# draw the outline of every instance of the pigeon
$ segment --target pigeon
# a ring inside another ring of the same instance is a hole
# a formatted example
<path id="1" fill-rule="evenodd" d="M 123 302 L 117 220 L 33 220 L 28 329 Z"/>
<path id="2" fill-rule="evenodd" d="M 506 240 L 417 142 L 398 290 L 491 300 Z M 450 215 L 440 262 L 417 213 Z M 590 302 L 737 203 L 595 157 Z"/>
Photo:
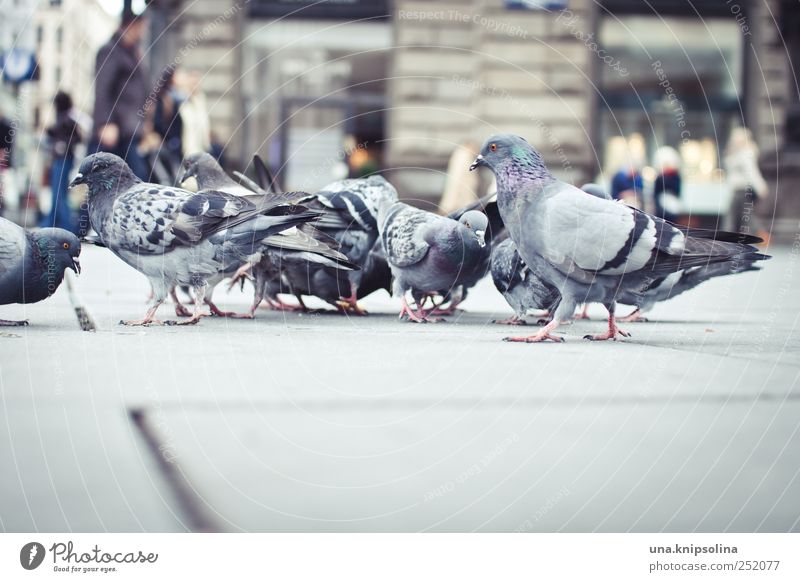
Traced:
<path id="1" fill-rule="evenodd" d="M 488 223 L 484 238 L 486 243 L 490 245 L 495 241 L 503 240 L 505 236 L 505 229 L 497 208 L 496 193 L 493 192 L 482 198 L 450 213 L 448 217 L 458 221 L 466 212 L 477 210 L 487 215 Z M 465 278 L 461 284 L 453 289 L 440 292 L 443 298 L 441 304 L 448 304 L 446 308 L 438 307 L 431 312 L 434 315 L 451 315 L 455 313 L 458 307 L 466 298 L 470 289 L 480 281 L 489 269 L 490 253 L 486 253 L 484 264 L 475 269 L 473 277 Z"/>
<path id="2" fill-rule="evenodd" d="M 522 261 L 512 240 L 506 239 L 493 247 L 491 258 L 491 270 L 492 278 L 496 288 L 504 297 L 514 311 L 514 316 L 506 320 L 496 321 L 495 323 L 514 325 L 526 325 L 524 318 L 528 311 L 534 309 L 544 310 L 551 312 L 556 308 L 561 299 L 559 290 L 545 281 L 538 275 L 539 264 L 543 259 L 537 256 L 538 262 L 531 268 Z"/>
<path id="3" fill-rule="evenodd" d="M 28 231 L 6 219 L 0 217 L 0 305 L 17 303 L 24 304 L 39 302 L 51 296 L 62 283 L 66 269 L 72 269 L 76 274 L 80 272 L 79 256 L 81 251 L 81 243 L 73 233 L 59 228 L 44 228 L 32 231 Z M 20 326 L 28 324 L 27 320 L 13 321 L 0 319 L 0 326 Z"/>
<path id="4" fill-rule="evenodd" d="M 382 205 L 396 202 L 398 198 L 397 191 L 386 179 L 379 175 L 373 175 L 366 178 L 348 179 L 339 180 L 329 184 L 316 193 L 305 198 L 300 198 L 297 202 L 313 210 L 321 212 L 322 216 L 314 222 L 314 226 L 332 237 L 339 243 L 341 252 L 353 263 L 363 268 L 346 273 L 350 290 L 341 294 L 339 304 L 342 312 L 360 315 L 365 313 L 358 305 L 357 301 L 360 296 L 359 288 L 365 276 L 374 276 L 379 273 L 371 273 L 369 269 L 374 268 L 385 273 L 385 266 L 378 255 L 374 256 L 371 265 L 367 262 L 379 236 L 378 219 L 378 210 Z M 319 276 L 318 283 L 329 290 L 339 287 L 339 281 L 332 281 L 329 272 L 327 278 L 324 273 Z M 321 290 L 311 294 L 320 295 Z"/>
<path id="5" fill-rule="evenodd" d="M 280 253 L 273 252 L 256 255 L 233 275 L 234 283 L 250 269 L 254 271 L 256 291 L 253 304 L 248 314 L 232 316 L 253 318 L 258 303 L 264 298 L 272 309 L 286 310 L 306 309 L 301 297 L 305 295 L 315 295 L 337 306 L 343 290 L 349 289 L 348 275 L 359 270 L 359 264 L 350 260 L 339 251 L 340 246 L 337 240 L 318 228 L 306 224 L 298 228 L 267 240 L 270 244 L 281 249 Z M 305 207 L 318 206 L 314 211 L 321 217 L 314 224 L 331 222 L 324 217 L 331 212 L 327 207 L 317 205 L 314 197 L 306 193 L 273 194 L 267 192 L 254 183 L 248 181 L 246 186 L 237 183 L 229 177 L 215 159 L 206 152 L 189 156 L 184 160 L 178 179 L 183 187 L 215 190 L 238 196 L 251 196 L 255 194 L 251 187 L 260 194 L 295 202 Z M 280 292 L 295 295 L 298 299 L 299 307 L 285 303 L 277 296 Z"/>
<path id="6" fill-rule="evenodd" d="M 254 195 L 256 192 L 238 183 L 231 178 L 212 155 L 206 152 L 202 152 L 189 155 L 183 160 L 176 179 L 176 185 L 186 190 L 194 192 L 202 190 L 213 190 L 236 196 L 245 197 Z M 266 192 L 258 192 L 263 194 Z"/>
<path id="7" fill-rule="evenodd" d="M 488 223 L 486 215 L 478 211 L 465 212 L 458 221 L 422 210 L 400 202 L 387 202 L 380 207 L 378 221 L 382 245 L 393 275 L 393 294 L 402 299 L 401 318 L 406 315 L 413 322 L 439 321 L 423 308 L 426 299 L 455 288 L 475 276 L 477 271 L 483 268 L 485 273 L 486 257 L 491 251 L 484 238 Z M 405 293 L 410 290 L 416 305 L 416 313 L 408 304 Z"/>
<path id="8" fill-rule="evenodd" d="M 225 171 L 216 159 L 210 154 L 205 151 L 187 156 L 183 161 L 176 178 L 176 184 L 186 190 L 194 192 L 202 190 L 212 190 L 236 196 L 247 197 L 257 193 L 267 195 L 265 191 L 255 191 L 234 181 Z M 214 315 L 228 317 L 242 317 L 249 318 L 253 317 L 255 312 L 251 309 L 247 314 L 240 314 L 222 311 L 212 302 L 213 289 L 221 280 L 228 277 L 233 278 L 229 289 L 234 286 L 236 282 L 244 279 L 253 266 L 249 263 L 237 267 L 234 272 L 220 273 L 219 280 L 209 282 L 211 289 L 207 294 L 205 300 Z M 285 303 L 277 296 L 280 291 L 280 281 L 276 279 L 272 281 L 260 280 L 259 285 L 264 299 L 271 309 L 284 310 L 293 310 L 297 307 Z M 183 306 L 173 290 L 170 292 L 176 305 L 176 311 L 177 315 L 183 315 Z"/>
<path id="9" fill-rule="evenodd" d="M 660 278 L 674 272 L 718 262 L 743 259 L 756 261 L 768 258 L 751 245 L 762 240 L 749 235 L 676 227 L 665 221 L 623 204 L 601 199 L 556 179 L 548 170 L 540 154 L 523 138 L 509 134 L 497 134 L 488 138 L 470 169 L 488 166 L 496 176 L 498 188 L 498 208 L 503 221 L 523 260 L 529 265 L 542 258 L 542 278 L 560 291 L 562 298 L 551 321 L 534 336 L 506 338 L 507 341 L 538 342 L 546 340 L 564 341 L 552 333 L 561 322 L 573 314 L 578 302 L 601 302 L 609 312 L 607 332 L 585 337 L 594 340 L 608 340 L 631 335 L 617 327 L 615 315 L 617 295 L 622 289 L 639 295 Z"/>
<path id="10" fill-rule="evenodd" d="M 153 298 L 143 319 L 121 322 L 126 325 L 147 325 L 156 323 L 155 314 L 170 289 L 177 285 L 187 285 L 193 288 L 195 300 L 194 314 L 184 324 L 196 324 L 203 314 L 200 308 L 204 298 L 208 281 L 246 261 L 247 257 L 259 251 L 263 239 L 314 219 L 318 214 L 303 207 L 260 196 L 240 197 L 211 190 L 194 193 L 182 189 L 141 182 L 122 159 L 110 153 L 96 153 L 85 158 L 69 187 L 87 189 L 90 222 L 104 245 L 125 262 L 145 275 L 150 281 L 153 291 Z"/>

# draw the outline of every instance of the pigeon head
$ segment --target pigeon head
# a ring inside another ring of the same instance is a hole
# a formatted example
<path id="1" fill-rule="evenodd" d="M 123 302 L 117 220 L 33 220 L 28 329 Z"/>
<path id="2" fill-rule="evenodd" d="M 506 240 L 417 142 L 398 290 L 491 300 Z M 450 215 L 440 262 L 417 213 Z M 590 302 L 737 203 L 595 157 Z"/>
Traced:
<path id="1" fill-rule="evenodd" d="M 464 213 L 459 219 L 459 223 L 471 231 L 477 240 L 480 247 L 484 247 L 486 245 L 485 236 L 488 225 L 488 217 L 483 213 L 476 210 L 472 210 Z"/>
<path id="2" fill-rule="evenodd" d="M 199 152 L 186 157 L 182 163 L 176 179 L 176 185 L 184 189 L 195 192 L 202 189 L 209 188 L 229 180 L 227 175 L 214 157 L 210 154 L 206 152 Z"/>
<path id="3" fill-rule="evenodd" d="M 76 274 L 80 274 L 80 264 L 78 258 L 81 251 L 81 243 L 77 236 L 66 230 L 58 228 L 43 228 L 37 230 L 33 233 L 39 256 L 43 258 L 49 272 L 54 273 L 59 276 L 68 268 L 73 270 Z"/>
<path id="4" fill-rule="evenodd" d="M 87 188 L 89 196 L 110 192 L 117 193 L 125 191 L 135 184 L 141 182 L 122 158 L 110 153 L 100 152 L 86 157 L 81 164 L 77 174 L 70 184 L 70 188 Z"/>
<path id="5" fill-rule="evenodd" d="M 540 153 L 529 144 L 524 138 L 511 134 L 496 134 L 489 137 L 485 142 L 480 153 L 470 167 L 471 171 L 481 166 L 489 167 L 499 179 L 510 175 L 522 176 L 532 179 L 552 178 Z"/>

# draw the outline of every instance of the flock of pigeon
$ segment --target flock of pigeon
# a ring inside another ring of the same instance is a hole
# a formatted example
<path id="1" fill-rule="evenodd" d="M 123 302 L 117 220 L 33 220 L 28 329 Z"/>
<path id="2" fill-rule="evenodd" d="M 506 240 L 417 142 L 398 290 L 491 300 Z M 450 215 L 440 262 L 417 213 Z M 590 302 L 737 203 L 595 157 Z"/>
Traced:
<path id="1" fill-rule="evenodd" d="M 118 156 L 102 152 L 86 157 L 70 187 L 86 189 L 91 225 L 96 233 L 83 241 L 103 246 L 148 278 L 153 293 L 143 319 L 120 322 L 126 325 L 160 324 L 155 313 L 169 295 L 175 303 L 176 315 L 187 318 L 163 323 L 183 325 L 198 323 L 207 305 L 213 315 L 252 319 L 263 302 L 275 310 L 305 310 L 304 296 L 316 296 L 346 314 L 365 314 L 356 301 L 379 289 L 387 289 L 402 301 L 400 317 L 416 322 L 439 321 L 442 315 L 452 314 L 473 286 L 488 272 L 514 312 L 514 317 L 498 323 L 523 324 L 529 310 L 544 310 L 543 326 L 536 334 L 505 339 L 520 342 L 564 341 L 552 331 L 573 318 L 578 305 L 597 301 L 608 309 L 608 330 L 585 338 L 602 341 L 630 335 L 618 327 L 615 312 L 618 301 L 637 308 L 627 319 L 637 320 L 654 305 L 714 277 L 757 269 L 756 262 L 769 258 L 753 246 L 761 239 L 744 234 L 681 227 L 609 199 L 599 187 L 589 184 L 580 189 L 560 181 L 549 172 L 538 152 L 521 137 L 502 133 L 489 138 L 470 169 L 486 166 L 496 175 L 497 193 L 445 217 L 399 202 L 395 188 L 381 176 L 337 181 L 316 193 L 280 192 L 265 167 L 256 156 L 257 181 L 229 177 L 208 153 L 185 159 L 175 187 L 142 182 Z M 81 240 L 61 229 L 26 230 L 0 218 L 0 304 L 38 302 L 56 291 L 68 267 L 78 273 Z M 253 280 L 254 298 L 247 313 L 224 313 L 213 302 L 214 288 L 225 279 L 231 287 L 247 279 Z M 193 310 L 181 304 L 178 289 L 193 299 Z M 280 295 L 295 296 L 297 303 L 286 303 Z M 0 326 L 28 323 L 0 320 Z"/>

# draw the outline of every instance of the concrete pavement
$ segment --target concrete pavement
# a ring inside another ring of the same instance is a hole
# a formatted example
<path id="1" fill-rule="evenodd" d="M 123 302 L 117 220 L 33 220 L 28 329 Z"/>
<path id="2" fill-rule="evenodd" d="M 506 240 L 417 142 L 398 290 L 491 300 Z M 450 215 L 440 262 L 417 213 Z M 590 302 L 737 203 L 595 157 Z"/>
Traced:
<path id="1" fill-rule="evenodd" d="M 596 320 L 564 328 L 566 344 L 514 345 L 499 341 L 507 334 L 533 331 L 490 324 L 511 311 L 487 280 L 465 302 L 465 313 L 443 324 L 417 325 L 396 321 L 399 303 L 381 292 L 362 302 L 372 315 L 364 318 L 259 312 L 257 321 L 207 319 L 194 328 L 123 328 L 116 322 L 144 314 L 147 281 L 103 249 L 85 249 L 79 292 L 100 327 L 96 333 L 81 333 L 63 290 L 41 305 L 0 307 L 0 318 L 30 318 L 29 328 L 0 328 L 0 529 L 7 531 L 182 531 L 186 530 L 333 531 L 800 531 L 800 336 L 798 332 L 800 253 L 779 247 L 761 272 L 716 280 L 656 308 L 649 323 L 627 325 L 634 337 L 624 342 L 590 343 L 580 337 L 604 327 L 602 309 L 592 310 Z M 227 308 L 245 309 L 249 295 L 218 293 Z M 170 305 L 161 307 L 160 317 L 172 316 Z"/>

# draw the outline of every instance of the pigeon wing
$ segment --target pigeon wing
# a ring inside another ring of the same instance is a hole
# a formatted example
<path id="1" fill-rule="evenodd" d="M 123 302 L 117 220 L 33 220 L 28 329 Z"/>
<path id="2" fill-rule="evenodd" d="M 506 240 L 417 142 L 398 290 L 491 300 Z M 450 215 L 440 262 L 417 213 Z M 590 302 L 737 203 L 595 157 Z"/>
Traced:
<path id="1" fill-rule="evenodd" d="M 26 245 L 26 237 L 25 232 L 22 228 L 8 220 L 0 217 L 0 274 L 10 271 L 22 261 Z"/>
<path id="2" fill-rule="evenodd" d="M 398 267 L 407 267 L 415 264 L 422 260 L 429 250 L 429 246 L 424 237 L 424 230 L 439 218 L 435 215 L 402 203 L 395 203 L 388 211 L 383 220 L 382 241 L 389 262 Z"/>

